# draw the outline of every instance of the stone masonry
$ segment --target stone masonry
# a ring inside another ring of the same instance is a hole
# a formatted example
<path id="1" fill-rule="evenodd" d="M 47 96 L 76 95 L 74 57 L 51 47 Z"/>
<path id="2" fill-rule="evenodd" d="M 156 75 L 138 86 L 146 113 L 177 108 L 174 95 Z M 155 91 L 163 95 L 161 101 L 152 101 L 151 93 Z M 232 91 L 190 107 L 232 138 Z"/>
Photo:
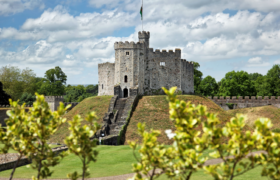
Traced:
<path id="1" fill-rule="evenodd" d="M 156 49 L 155 51 L 149 47 L 149 43 L 150 33 L 143 31 L 138 33 L 139 42 L 115 42 L 114 46 L 115 52 L 115 63 L 108 63 L 98 64 L 98 72 L 99 78 L 98 95 L 117 95 L 121 98 L 131 96 L 131 92 L 135 93 L 136 88 L 139 95 L 150 95 L 162 92 L 161 87 L 169 88 L 177 85 L 177 90 L 185 94 L 190 94 L 194 93 L 194 83 L 193 76 L 194 70 L 193 63 L 189 62 L 184 59 L 181 59 L 181 49 L 169 50 L 170 51 Z M 114 87 L 119 86 L 118 94 L 115 94 Z"/>
<path id="2" fill-rule="evenodd" d="M 207 97 L 210 99 L 214 102 L 220 106 L 224 109 L 227 110 L 229 109 L 227 105 L 225 104 L 230 103 L 234 104 L 233 109 L 245 108 L 250 107 L 257 107 L 262 106 L 273 105 L 278 108 L 280 108 L 280 98 L 279 96 L 276 100 L 275 96 L 271 96 L 271 98 L 267 97 L 269 96 L 264 96 L 264 98 L 262 98 L 262 96 L 257 97 L 253 96 L 252 95 L 250 99 L 249 96 L 245 96 L 244 99 L 241 95 L 237 100 L 237 97 L 235 96 L 231 96 L 233 97 L 227 96 L 225 99 L 222 95 L 221 97 L 214 96 L 213 98 L 211 97 Z"/>

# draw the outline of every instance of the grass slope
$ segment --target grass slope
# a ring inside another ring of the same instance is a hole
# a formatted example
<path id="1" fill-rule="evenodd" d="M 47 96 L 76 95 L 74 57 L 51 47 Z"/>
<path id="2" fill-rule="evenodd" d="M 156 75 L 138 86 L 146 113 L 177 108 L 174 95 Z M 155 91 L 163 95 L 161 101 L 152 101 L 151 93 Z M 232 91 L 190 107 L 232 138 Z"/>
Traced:
<path id="1" fill-rule="evenodd" d="M 162 134 L 158 138 L 160 143 L 170 144 L 173 142 L 168 139 L 163 130 L 170 129 L 174 130 L 173 122 L 169 120 L 169 109 L 168 102 L 165 95 L 159 95 L 157 96 L 144 96 L 140 99 L 136 108 L 131 117 L 130 122 L 127 128 L 126 135 L 126 145 L 128 140 L 140 140 L 139 136 L 137 133 L 137 126 L 138 122 L 144 123 L 145 121 L 147 130 L 151 129 L 160 130 Z M 218 113 L 218 117 L 222 123 L 222 126 L 226 122 L 230 120 L 231 116 L 219 106 L 212 101 L 207 98 L 193 95 L 177 95 L 178 99 L 186 101 L 190 101 L 196 105 L 200 104 L 206 106 L 208 111 L 212 113 Z"/>
<path id="2" fill-rule="evenodd" d="M 274 106 L 270 105 L 269 106 L 255 107 L 250 108 L 236 109 L 227 111 L 227 112 L 230 116 L 234 116 L 239 113 L 239 114 L 243 114 L 246 115 L 246 120 L 245 118 L 246 123 L 249 127 L 253 127 L 254 123 L 254 121 L 261 117 L 268 118 L 272 121 L 273 125 L 272 129 L 279 128 L 280 128 L 280 120 L 279 122 L 280 116 L 280 109 Z"/>
<path id="3" fill-rule="evenodd" d="M 72 120 L 73 118 L 76 114 L 80 114 L 82 118 L 86 118 L 85 117 L 88 112 L 95 111 L 98 117 L 97 121 L 100 125 L 101 124 L 105 113 L 108 111 L 109 104 L 112 97 L 113 96 L 93 96 L 95 97 L 91 97 L 87 98 L 81 102 L 66 114 L 63 116 L 67 118 L 67 121 Z M 49 139 L 49 142 L 62 143 L 64 138 L 69 135 L 69 131 L 68 128 L 69 126 L 67 122 L 60 127 L 59 128 L 55 134 Z M 84 120 L 84 124 L 86 123 Z"/>

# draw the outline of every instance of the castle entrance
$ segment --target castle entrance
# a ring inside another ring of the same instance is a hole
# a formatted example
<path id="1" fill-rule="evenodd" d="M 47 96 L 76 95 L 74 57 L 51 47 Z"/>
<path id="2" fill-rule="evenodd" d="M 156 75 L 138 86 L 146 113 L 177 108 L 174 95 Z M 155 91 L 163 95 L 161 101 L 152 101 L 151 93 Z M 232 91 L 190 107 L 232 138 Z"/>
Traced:
<path id="1" fill-rule="evenodd" d="M 128 89 L 126 87 L 123 91 L 123 96 L 124 98 L 128 97 Z"/>

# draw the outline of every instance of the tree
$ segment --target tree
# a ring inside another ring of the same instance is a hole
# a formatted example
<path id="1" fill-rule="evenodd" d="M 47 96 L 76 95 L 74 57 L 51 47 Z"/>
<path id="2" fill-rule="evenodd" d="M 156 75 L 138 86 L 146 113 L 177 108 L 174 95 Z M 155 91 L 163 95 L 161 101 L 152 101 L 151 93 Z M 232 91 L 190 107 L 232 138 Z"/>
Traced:
<path id="1" fill-rule="evenodd" d="M 259 96 L 280 96 L 280 65 L 274 65 L 267 73 L 265 76 L 259 76 L 255 82 L 255 85 L 258 97 Z"/>
<path id="2" fill-rule="evenodd" d="M 19 101 L 19 104 L 21 104 L 25 103 L 27 105 L 32 105 L 35 100 L 36 100 L 36 96 L 31 94 L 31 93 L 24 92 L 21 97 Z"/>
<path id="3" fill-rule="evenodd" d="M 262 77 L 264 75 L 257 73 L 250 73 L 249 75 L 249 79 L 252 81 L 256 81 L 258 77 Z"/>
<path id="4" fill-rule="evenodd" d="M 203 73 L 197 69 L 200 68 L 200 64 L 198 62 L 190 61 L 193 63 L 194 67 L 194 89 L 195 93 L 201 94 L 200 93 L 199 88 L 200 82 L 201 84 Z"/>
<path id="5" fill-rule="evenodd" d="M 89 96 L 86 95 L 86 91 L 84 86 L 80 85 L 76 86 L 68 86 L 67 89 L 65 97 L 65 102 L 79 102 L 83 100 L 85 98 Z"/>
<path id="6" fill-rule="evenodd" d="M 3 89 L 11 96 L 13 100 L 16 100 L 20 98 L 23 92 L 33 93 L 35 92 L 33 87 L 35 78 L 35 74 L 32 70 L 28 68 L 21 70 L 18 67 L 14 66 L 5 66 L 0 69 L 0 80 L 3 84 Z"/>
<path id="7" fill-rule="evenodd" d="M 244 71 L 240 71 L 234 72 L 236 71 L 231 71 L 230 73 L 229 71 L 221 81 L 221 85 L 219 89 L 219 95 L 224 96 L 254 96 L 256 95 L 254 89 L 254 87 L 251 81 L 250 81 L 248 73 Z"/>
<path id="8" fill-rule="evenodd" d="M 209 76 L 208 76 L 204 78 L 201 82 L 199 86 L 199 90 L 202 95 L 207 96 L 212 96 L 217 95 L 218 91 L 218 84 L 217 84 L 215 79 L 213 77 Z"/>
<path id="9" fill-rule="evenodd" d="M 87 94 L 88 93 L 89 93 L 93 95 L 94 96 L 96 96 L 98 93 L 98 84 L 94 85 L 90 85 L 86 86 L 86 90 L 85 88 Z"/>
<path id="10" fill-rule="evenodd" d="M 44 96 L 36 94 L 37 98 L 29 112 L 26 112 L 24 106 L 26 105 L 19 106 L 17 101 L 10 102 L 12 109 L 7 112 L 7 115 L 10 117 L 6 121 L 6 132 L 0 127 L 0 141 L 5 144 L 5 145 L 2 151 L 7 152 L 8 149 L 11 148 L 19 153 L 18 159 L 11 174 L 10 179 L 12 179 L 16 167 L 18 162 L 22 156 L 26 156 L 31 158 L 32 162 L 31 167 L 37 170 L 37 179 L 46 178 L 52 174 L 48 167 L 57 165 L 65 154 L 63 153 L 59 154 L 59 156 L 55 156 L 55 155 L 47 141 L 49 138 L 66 119 L 61 117 L 70 106 L 70 105 L 65 108 L 62 102 L 57 111 L 53 112 L 49 109 L 48 103 L 44 101 Z"/>
<path id="11" fill-rule="evenodd" d="M 92 148 L 97 147 L 97 143 L 96 139 L 92 140 L 90 138 L 94 136 L 97 131 L 100 127 L 96 122 L 95 120 L 97 117 L 94 112 L 90 112 L 92 113 L 88 113 L 85 119 L 89 124 L 90 125 L 86 125 L 82 126 L 81 125 L 82 120 L 80 115 L 75 115 L 72 121 L 69 122 L 70 128 L 69 126 L 70 134 L 64 141 L 67 146 L 68 146 L 70 154 L 71 153 L 73 153 L 81 159 L 82 163 L 82 174 L 80 175 L 76 172 L 68 174 L 68 177 L 74 180 L 78 179 L 80 176 L 84 180 L 84 178 L 89 176 L 90 175 L 88 169 L 89 164 L 91 161 L 95 162 L 98 152 Z"/>
<path id="12" fill-rule="evenodd" d="M 67 76 L 65 74 L 59 66 L 56 66 L 54 69 L 50 69 L 45 72 L 45 78 L 43 79 L 41 88 L 39 89 L 39 93 L 45 95 L 52 96 L 59 95 L 63 95 L 65 91 L 65 85 L 67 80 Z"/>

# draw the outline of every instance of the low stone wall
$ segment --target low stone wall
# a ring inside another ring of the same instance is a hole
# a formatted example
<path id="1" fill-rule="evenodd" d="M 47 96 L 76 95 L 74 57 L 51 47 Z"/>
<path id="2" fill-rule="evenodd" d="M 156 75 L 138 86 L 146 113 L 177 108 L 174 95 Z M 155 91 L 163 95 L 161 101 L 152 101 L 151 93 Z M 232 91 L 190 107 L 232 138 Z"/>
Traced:
<path id="1" fill-rule="evenodd" d="M 13 161 L 3 162 L 5 163 L 0 163 L 0 171 L 9 170 L 7 169 L 12 169 L 15 165 L 17 162 L 17 160 L 11 160 Z M 18 163 L 17 167 L 23 166 L 31 163 L 31 160 L 26 157 L 24 157 L 20 159 Z M 60 152 L 68 150 L 68 147 L 66 146 L 59 146 L 61 147 L 52 148 L 52 149 L 56 154 L 57 156 Z"/>
<path id="2" fill-rule="evenodd" d="M 234 104 L 233 109 L 245 108 L 252 107 L 258 107 L 262 106 L 273 105 L 276 107 L 280 108 L 280 97 L 276 98 L 274 97 L 276 96 L 271 96 L 271 98 L 267 97 L 269 96 L 264 96 L 264 98 L 261 97 L 263 96 L 259 96 L 256 98 L 255 96 L 251 96 L 251 99 L 249 96 L 245 96 L 244 99 L 241 95 L 237 100 L 236 96 L 231 96 L 233 97 L 227 96 L 225 99 L 223 96 L 219 97 L 215 96 L 213 97 L 207 97 L 210 99 L 214 102 L 220 106 L 224 109 L 227 110 L 229 109 L 227 105 L 229 103 L 230 103 Z"/>

